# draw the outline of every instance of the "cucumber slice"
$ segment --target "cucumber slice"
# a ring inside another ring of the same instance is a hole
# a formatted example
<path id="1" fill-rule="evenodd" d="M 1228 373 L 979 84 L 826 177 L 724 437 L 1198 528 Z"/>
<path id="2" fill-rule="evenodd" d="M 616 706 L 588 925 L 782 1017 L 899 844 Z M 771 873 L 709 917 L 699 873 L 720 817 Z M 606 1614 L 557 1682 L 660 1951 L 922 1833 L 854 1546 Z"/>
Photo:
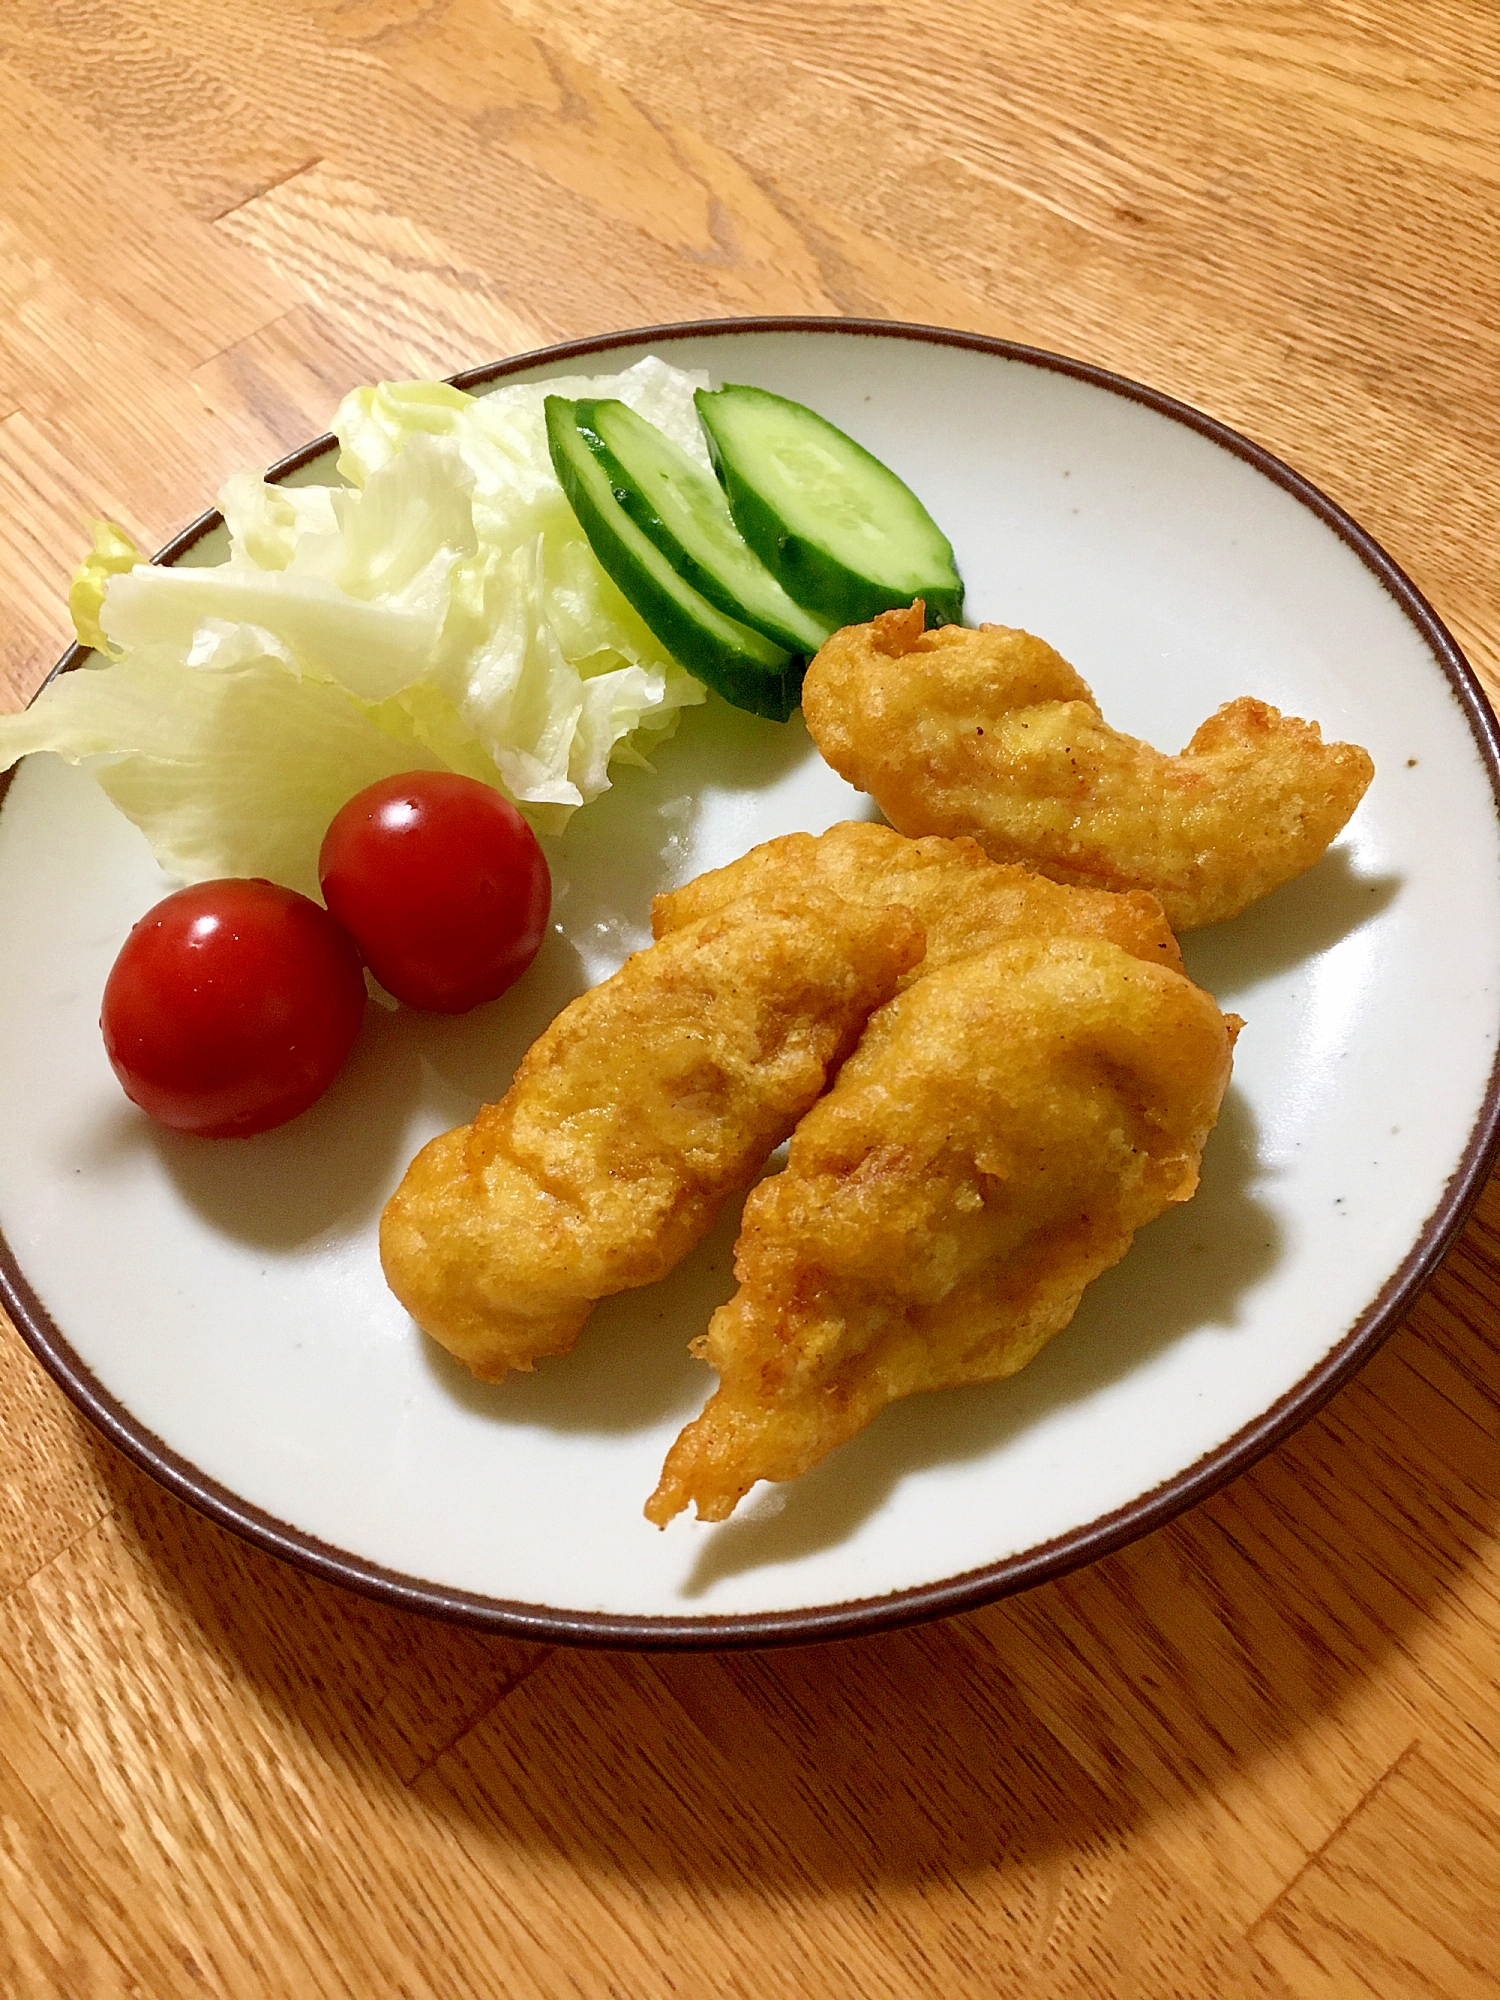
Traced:
<path id="1" fill-rule="evenodd" d="M 551 395 L 544 402 L 550 456 L 564 492 L 600 564 L 661 643 L 687 669 L 712 686 L 734 705 L 773 720 L 785 721 L 797 705 L 805 663 L 754 630 L 723 614 L 678 574 L 617 501 L 607 472 L 577 426 L 577 403 Z"/>
<path id="2" fill-rule="evenodd" d="M 722 612 L 760 632 L 791 652 L 815 653 L 833 628 L 793 602 L 736 528 L 721 485 L 663 432 L 618 399 L 601 399 L 578 404 L 576 425 L 607 471 L 617 500 L 676 571 Z"/>
<path id="3" fill-rule="evenodd" d="M 735 522 L 749 544 L 796 602 L 839 625 L 862 622 L 921 596 L 933 625 L 960 621 L 964 596 L 951 545 L 905 482 L 840 430 L 805 406 L 751 386 L 729 385 L 718 391 L 698 391 L 695 400 Z"/>

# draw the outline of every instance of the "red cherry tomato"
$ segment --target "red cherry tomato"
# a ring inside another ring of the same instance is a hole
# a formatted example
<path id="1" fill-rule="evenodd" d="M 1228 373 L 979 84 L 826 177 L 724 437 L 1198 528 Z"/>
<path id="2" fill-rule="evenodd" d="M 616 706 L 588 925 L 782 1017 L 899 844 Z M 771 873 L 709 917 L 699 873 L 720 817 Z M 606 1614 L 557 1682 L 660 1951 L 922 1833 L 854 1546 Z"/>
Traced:
<path id="1" fill-rule="evenodd" d="M 442 1012 L 459 1013 L 502 994 L 531 963 L 544 937 L 551 902 L 548 868 L 534 836 L 517 809 L 489 786 L 450 772 L 417 772 L 375 783 L 354 797 L 335 815 L 322 845 L 318 872 L 328 908 L 351 933 L 380 985 L 407 1005 Z"/>
<path id="2" fill-rule="evenodd" d="M 177 1129 L 210 1137 L 246 1136 L 285 1122 L 312 1104 L 339 1070 L 359 1028 L 367 997 L 358 949 L 334 919 L 312 900 L 263 879 L 228 879 L 190 887 L 166 898 L 135 924 L 106 982 L 100 1018 L 107 1054 L 127 1095 L 154 1118 Z"/>

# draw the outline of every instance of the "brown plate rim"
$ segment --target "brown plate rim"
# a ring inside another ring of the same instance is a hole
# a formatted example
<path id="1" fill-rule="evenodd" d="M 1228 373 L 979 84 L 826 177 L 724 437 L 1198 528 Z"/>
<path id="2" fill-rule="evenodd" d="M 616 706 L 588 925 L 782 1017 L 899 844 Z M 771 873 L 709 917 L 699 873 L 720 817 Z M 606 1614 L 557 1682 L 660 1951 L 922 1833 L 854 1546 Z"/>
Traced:
<path id="1" fill-rule="evenodd" d="M 342 1551 L 246 1502 L 181 1456 L 118 1403 L 83 1363 L 27 1281 L 8 1243 L 0 1233 L 0 1301 L 37 1359 L 82 1413 L 129 1459 L 194 1508 L 254 1545 L 322 1579 L 396 1607 L 533 1642 L 625 1649 L 723 1649 L 819 1642 L 871 1634 L 966 1611 L 1086 1565 L 1155 1530 L 1236 1478 L 1321 1408 L 1395 1329 L 1433 1274 L 1466 1220 L 1500 1148 L 1500 1055 L 1497 1050 L 1484 1098 L 1458 1165 L 1406 1257 L 1322 1361 L 1255 1420 L 1173 1478 L 1085 1526 L 991 1564 L 883 1596 L 788 1611 L 676 1617 L 561 1610 L 466 1592 L 405 1575 Z M 887 320 L 767 316 L 678 322 L 569 341 L 461 372 L 450 379 L 472 391 L 513 374 L 627 348 L 732 334 L 759 333 L 902 339 L 962 348 L 1063 375 L 1136 402 L 1197 432 L 1261 472 L 1335 532 L 1389 593 L 1423 640 L 1463 711 L 1489 776 L 1493 805 L 1500 820 L 1500 727 L 1472 667 L 1422 592 L 1365 529 L 1316 486 L 1267 449 L 1187 403 L 1093 364 L 978 333 Z M 173 538 L 152 560 L 174 564 L 222 522 L 211 509 Z M 279 460 L 267 476 L 282 480 L 325 453 L 335 441 L 325 434 Z M 85 656 L 75 644 L 52 671 L 69 671 Z M 0 806 L 9 788 L 10 773 L 0 776 Z"/>

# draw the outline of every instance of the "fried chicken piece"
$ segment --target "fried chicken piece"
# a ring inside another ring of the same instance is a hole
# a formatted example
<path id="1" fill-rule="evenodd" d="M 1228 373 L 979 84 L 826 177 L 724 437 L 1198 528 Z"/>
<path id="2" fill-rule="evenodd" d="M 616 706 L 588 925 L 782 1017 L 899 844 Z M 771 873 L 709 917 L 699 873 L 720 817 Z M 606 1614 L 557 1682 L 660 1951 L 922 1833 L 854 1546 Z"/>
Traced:
<path id="1" fill-rule="evenodd" d="M 720 1388 L 672 1447 L 646 1515 L 660 1526 L 693 1502 L 701 1520 L 723 1520 L 757 1479 L 791 1480 L 864 1427 L 886 1403 L 925 1389 L 990 1381 L 1018 1370 L 1072 1318 L 1087 1283 L 1123 1256 L 1139 1226 L 1196 1191 L 1201 1153 L 1227 1084 L 1237 1022 L 1180 973 L 1145 964 L 1104 940 L 1016 939 L 922 977 L 871 1019 L 859 1048 L 793 1134 L 786 1171 L 761 1183 L 747 1199 L 735 1263 L 740 1289 L 693 1348 L 719 1371 Z"/>
<path id="2" fill-rule="evenodd" d="M 662 1278 L 708 1232 L 724 1200 L 750 1183 L 852 1049 L 870 1012 L 886 1000 L 924 949 L 920 923 L 908 909 L 857 907 L 814 885 L 800 891 L 744 898 L 632 956 L 616 974 L 565 1007 L 524 1058 L 504 1099 L 419 1151 L 381 1218 L 380 1251 L 387 1282 L 420 1325 L 479 1375 L 491 1380 L 571 1347 L 597 1299 Z"/>
<path id="3" fill-rule="evenodd" d="M 903 978 L 903 985 L 970 953 L 1019 935 L 1103 937 L 1143 960 L 1182 971 L 1181 953 L 1158 902 L 1149 893 L 1065 887 L 1022 867 L 991 862 L 977 842 L 967 837 L 910 839 L 879 823 L 846 821 L 817 836 L 797 832 L 763 843 L 730 865 L 705 873 L 676 891 L 658 895 L 653 904 L 653 931 L 660 938 L 748 893 L 760 893 L 793 883 L 815 883 L 853 902 L 872 907 L 895 902 L 912 909 L 924 925 L 926 956 Z"/>
<path id="4" fill-rule="evenodd" d="M 1359 746 L 1323 742 L 1318 728 L 1249 697 L 1230 702 L 1204 723 L 1180 756 L 1169 756 L 1108 727 L 1084 681 L 1049 645 L 1027 633 L 998 626 L 924 628 L 921 603 L 833 633 L 809 666 L 801 698 L 807 725 L 828 763 L 850 782 L 873 795 L 890 822 L 908 836 L 973 834 L 995 861 L 1027 863 L 1058 882 L 1155 894 L 1176 932 L 1224 920 L 1310 867 L 1347 823 L 1374 774 L 1371 758 Z"/>

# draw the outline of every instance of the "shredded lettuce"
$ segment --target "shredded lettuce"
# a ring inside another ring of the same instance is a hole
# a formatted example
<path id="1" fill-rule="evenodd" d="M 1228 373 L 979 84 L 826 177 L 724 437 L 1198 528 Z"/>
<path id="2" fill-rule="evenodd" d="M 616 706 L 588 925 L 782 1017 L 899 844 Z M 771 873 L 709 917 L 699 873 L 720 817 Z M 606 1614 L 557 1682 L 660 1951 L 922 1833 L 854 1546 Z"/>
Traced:
<path id="1" fill-rule="evenodd" d="M 145 833 L 163 867 L 187 881 L 250 873 L 314 890 L 318 845 L 337 806 L 373 779 L 413 768 L 453 768 L 499 788 L 548 833 L 608 787 L 612 762 L 640 764 L 705 690 L 666 653 L 597 563 L 552 471 L 542 415 L 545 394 L 620 396 L 707 463 L 691 396 L 707 379 L 648 357 L 617 377 L 505 386 L 479 399 L 440 383 L 382 384 L 353 391 L 335 414 L 342 487 L 270 485 L 251 471 L 233 474 L 219 494 L 231 555 L 219 566 L 160 568 L 142 562 L 122 532 L 102 522 L 69 599 L 80 640 L 110 655 L 99 671 L 58 677 L 22 716 L 0 717 L 0 771 L 28 752 L 47 750 L 88 765 L 115 804 Z"/>

